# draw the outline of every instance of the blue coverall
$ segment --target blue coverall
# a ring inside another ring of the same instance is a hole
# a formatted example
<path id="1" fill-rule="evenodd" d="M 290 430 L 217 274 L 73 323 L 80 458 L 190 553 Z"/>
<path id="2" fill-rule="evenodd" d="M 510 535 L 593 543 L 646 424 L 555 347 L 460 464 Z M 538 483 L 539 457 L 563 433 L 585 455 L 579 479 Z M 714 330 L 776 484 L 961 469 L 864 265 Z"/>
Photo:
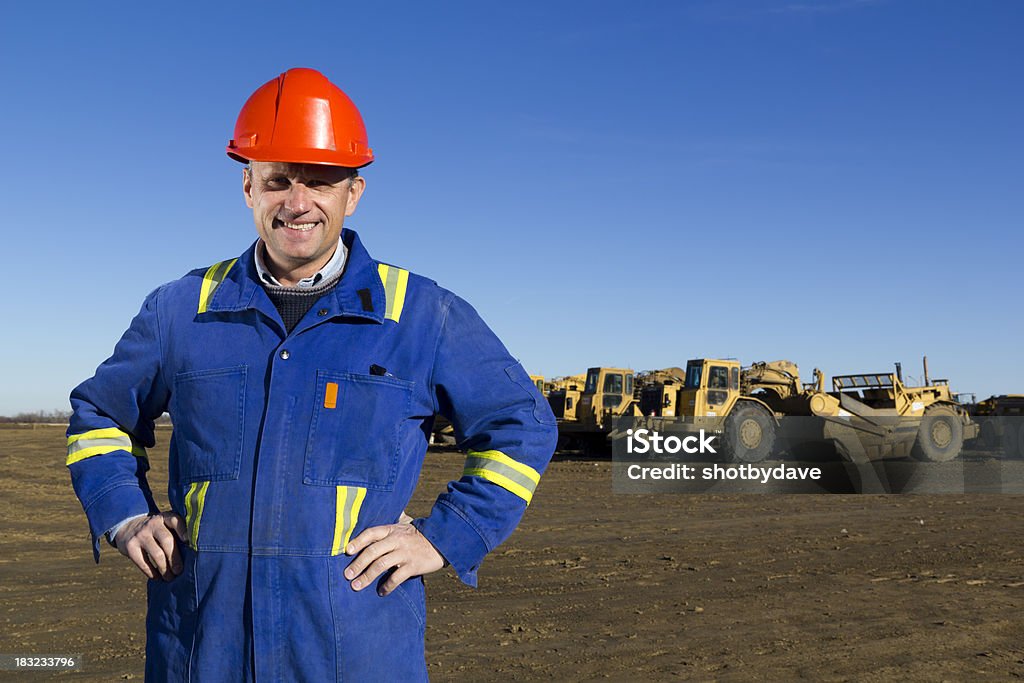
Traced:
<path id="1" fill-rule="evenodd" d="M 429 516 L 412 522 L 470 586 L 485 555 L 512 534 L 556 445 L 555 418 L 525 371 L 467 303 L 430 280 L 372 259 L 353 230 L 341 235 L 350 252 L 342 279 L 289 333 L 256 276 L 253 246 L 240 257 L 195 271 L 152 292 L 107 361 L 71 394 L 73 414 L 68 432 L 68 467 L 89 521 L 97 562 L 100 537 L 123 518 L 157 510 L 146 480 L 146 448 L 154 445 L 153 421 L 167 410 L 175 423 L 169 454 L 169 502 L 186 519 L 190 540 L 183 550 L 184 572 L 172 581 L 149 580 L 145 677 L 150 681 L 425 680 L 424 644 L 425 608 L 422 576 L 407 580 L 389 596 L 379 596 L 374 585 L 356 593 L 342 574 L 352 558 L 343 553 L 346 542 L 368 527 L 396 523 L 416 488 L 435 412 L 450 418 L 467 456 L 464 473 L 438 498 Z"/>

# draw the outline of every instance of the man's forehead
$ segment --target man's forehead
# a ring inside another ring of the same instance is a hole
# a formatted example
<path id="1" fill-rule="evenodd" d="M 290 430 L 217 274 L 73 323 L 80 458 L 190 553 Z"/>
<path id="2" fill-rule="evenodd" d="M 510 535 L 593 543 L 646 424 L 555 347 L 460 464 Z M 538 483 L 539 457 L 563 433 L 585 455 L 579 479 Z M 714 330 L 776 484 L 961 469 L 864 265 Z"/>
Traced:
<path id="1" fill-rule="evenodd" d="M 262 162 L 252 161 L 251 165 L 254 171 L 262 177 L 270 177 L 274 175 L 283 175 L 290 178 L 322 178 L 343 179 L 352 173 L 352 169 L 329 165 L 286 162 Z"/>

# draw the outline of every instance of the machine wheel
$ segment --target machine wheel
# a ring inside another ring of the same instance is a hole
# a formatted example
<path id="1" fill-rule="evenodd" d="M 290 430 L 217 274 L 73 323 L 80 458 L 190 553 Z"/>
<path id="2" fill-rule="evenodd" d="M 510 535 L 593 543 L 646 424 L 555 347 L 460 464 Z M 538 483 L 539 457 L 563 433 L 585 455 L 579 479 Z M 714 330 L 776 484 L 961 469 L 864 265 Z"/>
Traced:
<path id="1" fill-rule="evenodd" d="M 1005 458 L 1019 458 L 1024 452 L 1024 429 L 1020 429 L 1016 419 L 1011 419 L 1003 417 L 1002 419 L 1002 436 L 1001 441 L 1002 453 Z"/>
<path id="2" fill-rule="evenodd" d="M 597 434 L 588 434 L 583 437 L 583 454 L 588 457 L 601 458 L 611 455 L 611 446 L 606 435 L 602 433 Z"/>
<path id="3" fill-rule="evenodd" d="M 963 444 L 963 426 L 959 416 L 951 407 L 940 405 L 926 411 L 919 427 L 917 438 L 911 452 L 917 459 L 932 462 L 946 462 L 954 459 L 960 454 Z"/>
<path id="4" fill-rule="evenodd" d="M 1001 444 L 1001 439 L 998 428 L 996 425 L 996 419 L 992 418 L 988 418 L 981 422 L 980 427 L 980 439 L 986 450 L 995 450 L 999 448 Z"/>
<path id="5" fill-rule="evenodd" d="M 776 437 L 775 423 L 770 414 L 759 406 L 751 403 L 739 402 L 727 418 L 725 423 L 724 436 L 726 456 L 732 462 L 750 463 L 762 461 L 772 453 Z"/>

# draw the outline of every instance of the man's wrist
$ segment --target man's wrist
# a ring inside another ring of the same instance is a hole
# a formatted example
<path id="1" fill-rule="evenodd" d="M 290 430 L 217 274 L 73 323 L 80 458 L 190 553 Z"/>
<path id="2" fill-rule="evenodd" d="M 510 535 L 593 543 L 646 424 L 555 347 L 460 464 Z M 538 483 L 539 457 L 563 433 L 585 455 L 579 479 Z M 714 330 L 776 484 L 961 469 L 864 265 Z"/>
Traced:
<path id="1" fill-rule="evenodd" d="M 146 517 L 148 518 L 149 513 L 143 513 L 138 515 L 134 515 L 124 519 L 109 529 L 105 534 L 109 543 L 117 549 L 116 537 L 120 530 L 128 523 L 139 518 Z"/>
<path id="2" fill-rule="evenodd" d="M 418 534 L 427 541 L 442 560 L 443 564 L 442 569 L 450 566 L 450 563 L 441 550 L 423 533 L 418 524 L 413 522 L 418 522 L 422 520 L 413 520 L 412 525 Z"/>

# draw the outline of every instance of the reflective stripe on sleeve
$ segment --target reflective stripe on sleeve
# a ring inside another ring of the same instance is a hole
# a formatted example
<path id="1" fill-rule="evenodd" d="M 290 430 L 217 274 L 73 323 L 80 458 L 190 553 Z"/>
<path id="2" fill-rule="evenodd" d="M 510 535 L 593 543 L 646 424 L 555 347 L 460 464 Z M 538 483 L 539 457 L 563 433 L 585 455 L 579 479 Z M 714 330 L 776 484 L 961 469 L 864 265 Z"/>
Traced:
<path id="1" fill-rule="evenodd" d="M 105 428 L 103 429 L 93 430 L 80 434 L 69 436 L 67 442 L 68 451 L 66 465 L 70 465 L 90 457 L 121 450 L 127 451 L 138 457 L 147 457 L 145 449 L 133 442 L 129 434 L 118 428 Z"/>
<path id="2" fill-rule="evenodd" d="M 404 269 L 381 263 L 378 266 L 378 272 L 385 289 L 386 303 L 385 319 L 389 319 L 399 323 L 403 309 L 407 287 L 409 272 Z"/>
<path id="3" fill-rule="evenodd" d="M 336 518 L 334 536 L 331 556 L 342 554 L 350 539 L 358 520 L 359 511 L 368 489 L 361 487 L 338 486 L 336 500 Z"/>
<path id="4" fill-rule="evenodd" d="M 215 291 L 230 270 L 236 262 L 237 258 L 226 261 L 223 261 L 213 265 L 206 272 L 203 278 L 200 293 L 198 308 L 198 313 L 203 313 L 207 311 L 208 305 Z"/>
<path id="5" fill-rule="evenodd" d="M 201 481 L 192 483 L 185 498 L 186 516 L 186 524 L 189 531 L 190 544 L 193 549 L 197 548 L 201 519 L 205 504 L 205 499 L 210 481 Z"/>
<path id="6" fill-rule="evenodd" d="M 521 498 L 529 504 L 540 478 L 539 473 L 529 466 L 519 462 L 499 451 L 492 450 L 483 452 L 469 451 L 462 476 L 477 476 L 504 488 Z"/>

